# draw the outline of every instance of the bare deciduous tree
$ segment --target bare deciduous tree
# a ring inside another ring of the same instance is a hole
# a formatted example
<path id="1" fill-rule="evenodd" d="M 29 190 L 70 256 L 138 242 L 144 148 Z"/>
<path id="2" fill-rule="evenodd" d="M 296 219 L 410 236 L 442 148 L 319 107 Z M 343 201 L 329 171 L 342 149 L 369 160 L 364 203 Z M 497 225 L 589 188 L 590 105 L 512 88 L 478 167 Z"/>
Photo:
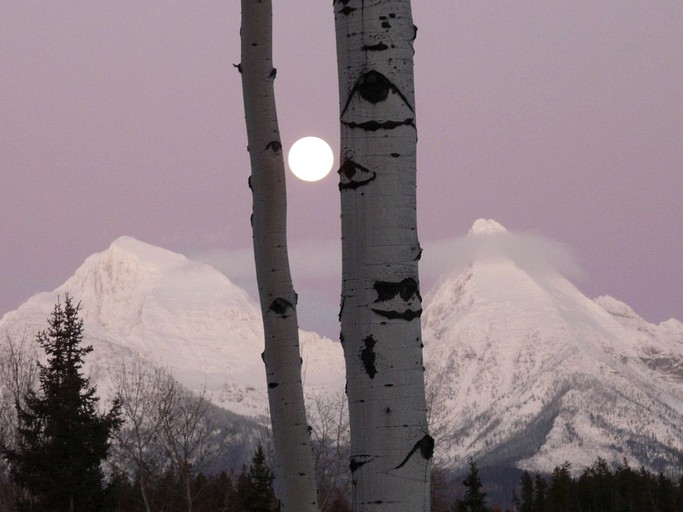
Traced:
<path id="1" fill-rule="evenodd" d="M 29 390 L 37 389 L 39 372 L 37 364 L 38 354 L 34 346 L 25 333 L 17 336 L 12 335 L 6 331 L 0 350 L 0 445 L 3 449 L 16 447 L 16 432 L 18 423 L 17 414 L 17 405 L 24 407 L 24 400 Z M 1 485 L 0 510 L 8 509 L 14 505 L 13 485 Z M 8 469 L 5 459 L 0 457 L 0 478 L 8 480 Z"/>
<path id="2" fill-rule="evenodd" d="M 311 432 L 318 490 L 318 502 L 321 511 L 328 510 L 338 496 L 346 497 L 350 492 L 351 484 L 349 470 L 349 449 L 350 445 L 347 400 L 343 392 L 327 396 L 318 395 L 311 399 L 308 407 L 311 426 Z"/>
<path id="3" fill-rule="evenodd" d="M 117 456 L 122 459 L 123 465 L 134 473 L 129 476 L 137 478 L 145 509 L 149 512 L 154 510 L 147 490 L 152 479 L 164 471 L 169 462 L 163 447 L 162 436 L 164 423 L 171 412 L 172 397 L 175 387 L 170 376 L 164 369 L 153 366 L 141 360 L 123 362 L 115 368 L 111 377 L 117 394 L 121 401 L 121 416 L 124 423 L 116 435 L 114 446 Z"/>
<path id="4" fill-rule="evenodd" d="M 33 344 L 28 343 L 26 334 L 18 337 L 6 333 L 4 342 L 0 347 L 0 385 L 2 389 L 2 401 L 0 405 L 0 440 L 4 445 L 12 444 L 17 423 L 16 404 L 23 405 L 24 398 L 30 390 L 37 388 L 39 375 L 37 363 L 38 355 Z"/>
<path id="5" fill-rule="evenodd" d="M 434 438 L 436 444 L 443 440 L 447 439 L 453 435 L 455 429 L 448 416 L 449 409 L 447 405 L 448 392 L 445 385 L 449 380 L 448 369 L 437 373 L 427 373 L 425 377 L 425 394 L 427 406 L 427 415 L 430 432 Z"/>
<path id="6" fill-rule="evenodd" d="M 167 470 L 172 469 L 180 479 L 183 485 L 182 491 L 188 512 L 192 512 L 195 498 L 191 484 L 197 473 L 207 469 L 227 449 L 225 433 L 212 417 L 209 404 L 204 392 L 197 395 L 180 385 L 167 370 L 152 365 L 143 361 L 122 362 L 112 376 L 117 393 L 121 401 L 122 418 L 124 422 L 116 440 L 116 452 L 126 465 L 133 470 L 138 480 L 143 501 L 148 512 L 156 509 L 148 493 L 149 484 Z"/>
<path id="7" fill-rule="evenodd" d="M 175 468 L 183 483 L 186 502 L 188 512 L 193 512 L 193 498 L 192 482 L 196 474 L 207 468 L 221 453 L 225 445 L 213 434 L 218 429 L 209 416 L 209 403 L 206 399 L 204 391 L 198 396 L 174 382 L 171 392 L 171 401 L 167 410 L 168 414 L 164 415 L 162 427 L 164 446 Z"/>

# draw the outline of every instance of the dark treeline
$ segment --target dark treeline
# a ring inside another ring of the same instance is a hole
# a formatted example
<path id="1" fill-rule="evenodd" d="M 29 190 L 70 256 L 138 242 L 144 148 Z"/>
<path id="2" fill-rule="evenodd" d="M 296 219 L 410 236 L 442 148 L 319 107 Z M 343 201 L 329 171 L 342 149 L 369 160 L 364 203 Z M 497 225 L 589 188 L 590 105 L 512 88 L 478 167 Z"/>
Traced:
<path id="1" fill-rule="evenodd" d="M 532 474 L 525 471 L 515 489 L 511 491 L 511 505 L 490 504 L 478 473 L 476 463 L 470 462 L 470 470 L 460 489 L 450 492 L 433 493 L 432 512 L 643 512 L 683 512 L 683 474 L 674 476 L 653 473 L 642 468 L 634 469 L 625 462 L 613 469 L 604 459 L 600 459 L 576 476 L 572 476 L 571 465 L 566 463 L 555 468 L 551 475 Z"/>
<path id="2" fill-rule="evenodd" d="M 208 474 L 199 473 L 192 479 L 192 504 L 187 503 L 183 477 L 174 470 L 170 470 L 147 484 L 147 505 L 143 499 L 138 480 L 131 481 L 124 473 L 114 470 L 105 491 L 105 502 L 101 508 L 92 509 L 113 512 L 279 512 L 279 504 L 274 491 L 274 475 L 262 448 L 258 446 L 249 466 L 244 466 L 240 472 L 233 471 Z M 29 507 L 18 509 L 15 505 L 18 488 L 15 484 L 3 479 L 0 483 L 0 511 L 5 512 L 19 512 L 19 510 L 33 510 Z M 324 508 L 323 512 L 352 512 L 347 499 L 341 490 Z"/>
<path id="3" fill-rule="evenodd" d="M 441 479 L 433 479 L 432 484 L 441 487 L 432 491 L 432 512 L 683 512 L 683 475 L 672 477 L 647 471 L 643 468 L 635 469 L 624 463 L 613 469 L 603 459 L 599 459 L 577 476 L 573 476 L 569 462 L 555 468 L 551 475 L 533 474 L 525 471 L 515 489 L 510 490 L 511 504 L 506 506 L 490 502 L 478 473 L 476 463 L 472 462 L 462 485 L 445 488 Z M 250 463 L 239 471 L 222 472 L 215 474 L 197 474 L 192 481 L 194 499 L 190 508 L 184 497 L 182 477 L 170 470 L 148 484 L 150 509 L 155 511 L 174 512 L 275 512 L 280 510 L 273 486 L 274 476 L 259 445 Z M 146 506 L 141 496 L 139 483 L 115 471 L 107 488 L 106 510 L 113 512 L 147 512 Z M 13 484 L 6 481 L 0 482 L 0 511 L 15 512 L 13 495 L 16 490 Z M 350 512 L 349 498 L 342 489 L 323 508 L 323 512 Z"/>
<path id="4" fill-rule="evenodd" d="M 526 471 L 522 476 L 516 501 L 517 509 L 521 512 L 613 512 L 648 512 L 683 512 L 683 475 L 671 478 L 664 475 L 651 473 L 642 468 L 637 470 L 632 468 L 625 462 L 612 470 L 604 459 L 598 459 L 593 465 L 587 468 L 576 478 L 572 477 L 569 463 L 556 467 L 548 480 L 538 475 L 532 476 Z"/>
<path id="5" fill-rule="evenodd" d="M 273 485 L 274 476 L 271 469 L 267 463 L 262 449 L 259 445 L 249 467 L 243 467 L 241 472 L 222 472 L 212 475 L 198 474 L 193 480 L 193 495 L 192 512 L 275 512 L 279 510 L 279 504 L 275 496 Z M 181 479 L 169 473 L 150 486 L 150 502 L 151 510 L 169 512 L 187 512 L 189 508 L 183 493 L 178 490 L 182 488 Z M 138 484 L 122 477 L 114 479 L 110 488 L 110 503 L 109 510 L 117 512 L 146 512 L 145 506 L 141 498 Z M 351 512 L 346 500 L 341 496 L 330 505 L 326 512 Z"/>
<path id="6" fill-rule="evenodd" d="M 274 476 L 266 461 L 263 449 L 258 446 L 249 467 L 243 467 L 241 472 L 222 472 L 212 475 L 198 474 L 192 478 L 192 503 L 188 505 L 183 487 L 184 483 L 181 476 L 174 471 L 168 471 L 159 478 L 147 483 L 147 506 L 141 496 L 139 482 L 130 480 L 123 475 L 113 477 L 109 490 L 109 506 L 105 509 L 118 512 L 144 512 L 148 510 L 174 512 L 185 512 L 189 510 L 196 512 L 269 512 L 279 510 L 273 487 Z"/>

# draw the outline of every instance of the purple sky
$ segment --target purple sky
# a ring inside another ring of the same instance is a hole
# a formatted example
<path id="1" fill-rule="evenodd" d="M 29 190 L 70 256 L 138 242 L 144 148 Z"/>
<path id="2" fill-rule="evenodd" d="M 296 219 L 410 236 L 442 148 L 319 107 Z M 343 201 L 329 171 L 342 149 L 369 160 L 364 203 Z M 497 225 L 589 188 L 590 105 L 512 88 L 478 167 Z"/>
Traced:
<path id="1" fill-rule="evenodd" d="M 422 244 L 464 235 L 477 217 L 494 218 L 513 231 L 541 234 L 568 246 L 584 273 L 575 284 L 590 297 L 606 293 L 624 301 L 650 322 L 683 317 L 683 7 L 681 0 L 573 0 L 569 2 L 415 0 L 412 7 L 419 30 L 416 46 L 416 73 L 419 165 L 418 212 Z M 239 75 L 233 67 L 239 60 L 239 1 L 152 2 L 136 0 L 47 2 L 4 0 L 0 20 L 0 315 L 17 307 L 32 294 L 59 286 L 89 254 L 103 250 L 122 234 L 231 267 L 217 258 L 249 254 L 251 197 L 246 183 L 249 172 Z M 338 147 L 337 91 L 332 2 L 275 2 L 276 91 L 284 147 L 303 135 L 319 135 Z M 337 296 L 338 281 L 305 274 L 315 267 L 300 263 L 312 255 L 331 259 L 327 269 L 338 269 L 335 239 L 339 237 L 339 201 L 335 173 L 318 184 L 306 184 L 288 176 L 290 239 L 298 267 L 295 285 L 301 297 Z M 305 320 L 302 327 L 319 328 L 314 320 Z"/>

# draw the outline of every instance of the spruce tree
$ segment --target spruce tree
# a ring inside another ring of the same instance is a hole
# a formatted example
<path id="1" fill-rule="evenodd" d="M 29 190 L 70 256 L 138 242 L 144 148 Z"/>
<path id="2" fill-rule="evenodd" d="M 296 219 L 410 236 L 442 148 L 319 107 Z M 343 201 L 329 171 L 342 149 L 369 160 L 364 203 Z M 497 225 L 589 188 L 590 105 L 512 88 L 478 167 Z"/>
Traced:
<path id="1" fill-rule="evenodd" d="M 521 503 L 520 512 L 534 512 L 533 504 L 534 498 L 534 483 L 532 477 L 528 471 L 524 471 L 521 478 Z"/>
<path id="2" fill-rule="evenodd" d="M 483 486 L 479 474 L 477 464 L 470 458 L 469 463 L 470 471 L 466 478 L 462 481 L 465 488 L 464 499 L 457 499 L 454 508 L 454 512 L 490 512 L 491 509 L 487 506 L 486 494 L 483 490 Z"/>
<path id="3" fill-rule="evenodd" d="M 243 509 L 248 512 L 271 512 L 277 509 L 277 501 L 275 497 L 273 486 L 274 475 L 271 469 L 267 464 L 265 454 L 261 445 L 259 444 L 252 458 L 251 464 L 248 470 L 244 470 L 238 479 L 237 490 L 240 500 Z"/>
<path id="4" fill-rule="evenodd" d="M 15 448 L 4 450 L 11 468 L 11 477 L 24 491 L 17 494 L 17 510 L 66 512 L 102 510 L 104 502 L 104 484 L 101 463 L 106 458 L 111 434 L 119 425 L 119 405 L 116 400 L 108 414 L 99 413 L 96 389 L 82 373 L 83 359 L 94 349 L 83 345 L 83 322 L 79 317 L 80 304 L 75 304 L 67 294 L 64 304 L 57 303 L 48 322 L 49 328 L 37 334 L 36 339 L 48 356 L 45 365 L 39 363 L 39 390 L 30 390 L 25 398 L 25 405 L 16 404 L 19 423 Z"/>
<path id="5" fill-rule="evenodd" d="M 534 486 L 533 509 L 534 512 L 546 512 L 546 498 L 548 485 L 546 481 L 542 476 L 537 474 L 534 479 Z"/>

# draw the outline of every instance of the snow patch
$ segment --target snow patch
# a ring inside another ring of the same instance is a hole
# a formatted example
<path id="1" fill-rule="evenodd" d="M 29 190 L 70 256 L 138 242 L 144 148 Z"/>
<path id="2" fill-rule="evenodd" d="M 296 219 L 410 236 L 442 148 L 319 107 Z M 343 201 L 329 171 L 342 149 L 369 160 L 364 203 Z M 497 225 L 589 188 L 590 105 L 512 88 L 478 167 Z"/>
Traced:
<path id="1" fill-rule="evenodd" d="M 498 222 L 492 219 L 485 219 L 481 218 L 474 221 L 472 226 L 468 233 L 468 236 L 489 235 L 499 233 L 507 233 L 507 229 Z"/>

